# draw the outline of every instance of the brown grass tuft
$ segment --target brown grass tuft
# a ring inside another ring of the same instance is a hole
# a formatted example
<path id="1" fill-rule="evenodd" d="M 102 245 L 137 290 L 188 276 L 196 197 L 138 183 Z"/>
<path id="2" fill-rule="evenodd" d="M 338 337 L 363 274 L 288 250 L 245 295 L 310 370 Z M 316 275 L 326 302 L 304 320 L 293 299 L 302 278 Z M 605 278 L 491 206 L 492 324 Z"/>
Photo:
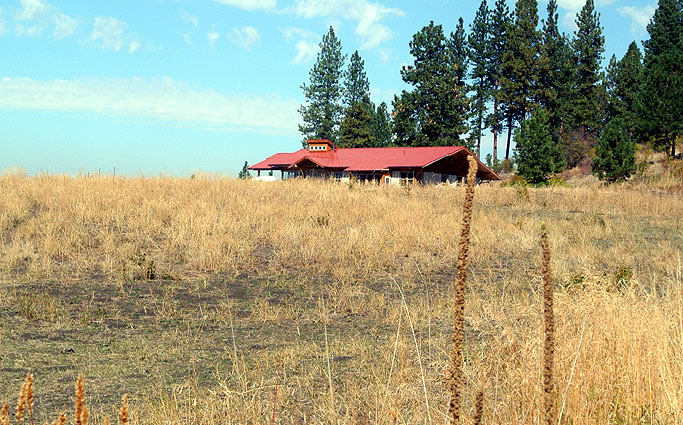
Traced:
<path id="1" fill-rule="evenodd" d="M 457 424 L 460 420 L 462 400 L 462 393 L 464 389 L 463 358 L 464 324 L 465 290 L 467 275 L 467 262 L 470 234 L 474 189 L 478 164 L 475 158 L 470 156 L 468 160 L 469 164 L 462 219 L 457 272 L 455 287 L 455 293 L 453 317 L 454 325 L 452 342 L 453 348 L 450 373 L 450 382 L 451 398 L 449 408 L 450 424 Z"/>
<path id="2" fill-rule="evenodd" d="M 544 312 L 544 332 L 543 361 L 543 387 L 544 395 L 543 402 L 544 406 L 545 422 L 547 425 L 551 425 L 555 423 L 554 409 L 554 388 L 553 371 L 555 340 L 555 332 L 553 302 L 553 282 L 550 263 L 551 259 L 550 251 L 546 226 L 543 224 L 541 232 L 542 262 L 543 288 Z"/>

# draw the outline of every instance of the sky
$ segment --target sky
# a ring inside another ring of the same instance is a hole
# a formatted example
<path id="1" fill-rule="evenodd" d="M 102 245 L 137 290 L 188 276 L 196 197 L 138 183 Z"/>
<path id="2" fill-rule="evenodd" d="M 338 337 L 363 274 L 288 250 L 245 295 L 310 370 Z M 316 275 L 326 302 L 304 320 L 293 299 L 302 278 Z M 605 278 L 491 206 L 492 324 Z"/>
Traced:
<path id="1" fill-rule="evenodd" d="M 278 152 L 290 152 L 301 148 L 299 105 L 305 100 L 300 85 L 307 81 L 322 35 L 333 26 L 348 57 L 357 49 L 365 62 L 373 101 L 390 103 L 394 95 L 407 88 L 400 78 L 400 67 L 413 62 L 408 48 L 411 37 L 432 20 L 450 33 L 462 16 L 468 28 L 480 2 L 467 0 L 94 0 L 1 0 L 0 5 L 0 131 L 0 170 L 23 169 L 30 174 L 116 173 L 126 175 L 164 175 L 187 176 L 198 171 L 235 176 L 246 160 L 250 165 Z M 595 0 L 606 39 L 605 64 L 614 53 L 621 58 L 632 40 L 648 39 L 645 28 L 656 8 L 656 0 Z M 585 0 L 558 0 L 561 29 L 569 34 L 575 30 L 574 18 Z M 482 156 L 491 151 L 491 136 L 484 136 Z M 548 0 L 539 0 L 539 16 L 544 19 Z"/>

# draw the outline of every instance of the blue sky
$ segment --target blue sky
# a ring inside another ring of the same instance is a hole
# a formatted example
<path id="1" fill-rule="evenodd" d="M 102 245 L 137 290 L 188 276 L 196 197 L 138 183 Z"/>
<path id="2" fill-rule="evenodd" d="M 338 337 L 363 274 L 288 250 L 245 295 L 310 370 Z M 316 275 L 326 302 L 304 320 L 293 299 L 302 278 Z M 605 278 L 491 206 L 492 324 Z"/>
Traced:
<path id="1" fill-rule="evenodd" d="M 452 0 L 375 1 L 367 0 L 115 0 L 108 1 L 6 0 L 0 3 L 0 147 L 0 170 L 18 166 L 30 173 L 113 172 L 131 175 L 188 175 L 197 170 L 236 175 L 244 162 L 255 163 L 274 153 L 299 149 L 302 136 L 297 131 L 299 105 L 304 101 L 300 87 L 307 79 L 322 36 L 332 24 L 347 55 L 358 49 L 366 64 L 374 102 L 391 102 L 393 95 L 406 87 L 400 79 L 400 67 L 411 62 L 408 45 L 413 34 L 432 20 L 451 32 L 461 15 L 468 27 L 478 6 L 478 1 Z M 647 38 L 645 27 L 656 7 L 655 0 L 595 0 L 606 35 L 606 62 L 613 53 L 621 58 L 631 41 Z M 583 6 L 584 0 L 558 0 L 562 30 L 572 32 L 575 13 Z M 544 18 L 547 1 L 539 0 L 539 15 Z M 491 150 L 489 137 L 485 137 L 483 155 Z"/>

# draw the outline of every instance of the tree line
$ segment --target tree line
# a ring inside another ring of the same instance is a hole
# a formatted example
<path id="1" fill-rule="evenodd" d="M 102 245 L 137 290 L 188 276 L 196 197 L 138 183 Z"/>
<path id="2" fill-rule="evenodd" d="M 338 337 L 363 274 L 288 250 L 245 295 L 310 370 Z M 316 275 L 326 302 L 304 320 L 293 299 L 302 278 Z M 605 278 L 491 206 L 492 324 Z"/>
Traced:
<path id="1" fill-rule="evenodd" d="M 636 142 L 647 143 L 676 155 L 676 137 L 683 133 L 683 0 L 660 0 L 647 29 L 650 38 L 643 42 L 643 52 L 634 40 L 622 58 L 612 57 L 606 69 L 602 68 L 605 40 L 594 0 L 587 0 L 576 20 L 576 30 L 570 35 L 559 30 L 557 0 L 549 0 L 544 19 L 539 18 L 537 0 L 517 0 L 511 12 L 504 0 L 496 0 L 493 9 L 483 0 L 467 29 L 461 17 L 448 35 L 442 26 L 431 22 L 414 35 L 408 46 L 414 62 L 400 69 L 401 78 L 411 87 L 394 96 L 391 116 L 385 103 L 375 106 L 370 99 L 369 81 L 358 51 L 353 52 L 346 69 L 340 41 L 331 27 L 320 43 L 320 50 L 309 76 L 309 82 L 302 85 L 306 100 L 299 110 L 304 121 L 298 128 L 306 139 L 325 138 L 335 141 L 339 147 L 419 146 L 465 145 L 480 156 L 482 134 L 489 129 L 493 137 L 493 151 L 486 161 L 494 168 L 511 168 L 514 158 L 519 173 L 532 182 L 545 181 L 551 174 L 576 166 L 584 157 L 593 156 L 593 168 L 599 177 L 612 181 L 628 177 L 635 169 L 634 151 Z M 515 151 L 511 152 L 511 141 L 515 141 Z"/>

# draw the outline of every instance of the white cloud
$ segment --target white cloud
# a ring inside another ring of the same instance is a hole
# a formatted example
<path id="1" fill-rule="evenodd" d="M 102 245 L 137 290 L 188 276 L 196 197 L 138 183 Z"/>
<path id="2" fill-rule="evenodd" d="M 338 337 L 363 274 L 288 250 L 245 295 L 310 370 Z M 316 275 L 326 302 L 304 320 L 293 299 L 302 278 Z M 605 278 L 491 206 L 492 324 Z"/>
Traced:
<path id="1" fill-rule="evenodd" d="M 283 35 L 287 41 L 291 41 L 298 38 L 313 39 L 318 39 L 320 36 L 314 33 L 309 30 L 293 27 L 288 27 L 280 30 Z"/>
<path id="2" fill-rule="evenodd" d="M 335 18 L 339 17 L 357 22 L 354 32 L 361 38 L 361 49 L 368 49 L 373 48 L 393 37 L 393 32 L 381 22 L 386 16 L 404 16 L 405 14 L 402 10 L 395 8 L 389 8 L 377 3 L 372 3 L 367 0 L 297 0 L 293 9 L 287 9 L 297 15 L 307 18 Z"/>
<path id="3" fill-rule="evenodd" d="M 301 40 L 296 43 L 295 47 L 297 52 L 296 58 L 292 59 L 291 63 L 296 64 L 302 64 L 310 62 L 317 53 L 319 47 L 316 43 L 312 43 L 304 40 Z"/>
<path id="4" fill-rule="evenodd" d="M 214 29 L 212 29 L 207 35 L 207 37 L 211 46 L 211 48 L 215 48 L 215 44 L 217 40 L 218 40 L 220 36 L 218 32 Z"/>
<path id="5" fill-rule="evenodd" d="M 376 87 L 371 87 L 371 98 L 378 106 L 381 102 L 385 102 L 390 108 L 395 94 L 400 93 L 400 90 L 394 89 L 384 89 Z"/>
<path id="6" fill-rule="evenodd" d="M 70 112 L 93 112 L 109 116 L 137 120 L 141 118 L 153 120 L 178 122 L 211 127 L 221 130 L 253 132 L 282 135 L 296 135 L 300 119 L 297 109 L 300 103 L 294 99 L 283 99 L 278 96 L 226 95 L 213 90 L 192 87 L 168 78 L 150 79 L 62 80 L 42 81 L 25 78 L 3 78 L 0 82 L 0 109 L 11 110 L 28 110 Z"/>
<path id="7" fill-rule="evenodd" d="M 576 11 L 581 10 L 584 6 L 587 0 L 558 0 L 558 6 L 566 10 L 572 11 Z M 619 0 L 595 0 L 595 6 L 598 7 L 606 6 L 610 5 L 614 3 Z"/>
<path id="8" fill-rule="evenodd" d="M 94 19 L 93 26 L 93 30 L 90 36 L 90 40 L 95 41 L 100 41 L 102 49 L 107 50 L 120 51 L 123 46 L 122 36 L 127 26 L 125 22 L 113 17 L 104 17 L 98 16 Z"/>
<path id="9" fill-rule="evenodd" d="M 251 26 L 242 26 L 241 28 L 235 29 L 231 34 L 227 34 L 230 41 L 239 47 L 246 50 L 251 50 L 251 48 L 259 44 L 261 40 L 260 32 L 255 28 Z"/>
<path id="10" fill-rule="evenodd" d="M 138 43 L 140 42 L 133 40 L 135 41 L 130 42 L 128 46 L 129 53 L 134 53 L 141 47 L 141 43 Z"/>
<path id="11" fill-rule="evenodd" d="M 54 33 L 54 39 L 61 39 L 69 36 L 73 34 L 78 26 L 78 21 L 70 16 L 61 13 L 56 15 L 54 19 L 55 26 Z"/>
<path id="12" fill-rule="evenodd" d="M 45 3 L 38 0 L 21 0 L 22 9 L 16 14 L 16 20 L 15 31 L 17 35 L 21 35 L 36 36 L 40 35 L 47 26 L 52 7 Z"/>
<path id="13" fill-rule="evenodd" d="M 191 24 L 195 27 L 199 27 L 199 19 L 194 15 L 187 12 L 183 12 L 180 19 Z"/>
<path id="14" fill-rule="evenodd" d="M 563 24 L 567 27 L 573 31 L 577 31 L 578 27 L 576 23 L 577 12 L 575 12 L 569 11 L 571 12 L 566 12 L 562 18 L 562 24 Z"/>
<path id="15" fill-rule="evenodd" d="M 290 63 L 299 64 L 308 63 L 318 53 L 320 36 L 308 30 L 292 27 L 288 27 L 280 30 L 284 37 L 289 42 L 294 41 L 297 55 Z"/>
<path id="16" fill-rule="evenodd" d="M 39 36 L 47 27 L 54 26 L 53 37 L 56 39 L 61 39 L 72 35 L 78 26 L 78 20 L 63 13 L 45 1 L 37 0 L 21 0 L 22 7 L 16 16 L 15 32 L 19 35 Z"/>
<path id="17" fill-rule="evenodd" d="M 17 20 L 33 20 L 37 18 L 50 12 L 51 8 L 48 4 L 39 0 L 21 0 L 22 7 L 21 11 L 17 14 Z"/>
<path id="18" fill-rule="evenodd" d="M 617 9 L 618 13 L 624 16 L 630 17 L 632 21 L 631 26 L 631 31 L 635 36 L 643 33 L 654 14 L 656 9 L 654 5 L 647 5 L 642 7 L 631 6 L 621 7 Z"/>
<path id="19" fill-rule="evenodd" d="M 277 0 L 214 0 L 214 1 L 239 8 L 247 10 L 273 10 L 277 5 Z"/>
<path id="20" fill-rule="evenodd" d="M 19 23 L 15 25 L 15 31 L 17 35 L 39 36 L 44 29 L 44 25 L 26 25 Z"/>

